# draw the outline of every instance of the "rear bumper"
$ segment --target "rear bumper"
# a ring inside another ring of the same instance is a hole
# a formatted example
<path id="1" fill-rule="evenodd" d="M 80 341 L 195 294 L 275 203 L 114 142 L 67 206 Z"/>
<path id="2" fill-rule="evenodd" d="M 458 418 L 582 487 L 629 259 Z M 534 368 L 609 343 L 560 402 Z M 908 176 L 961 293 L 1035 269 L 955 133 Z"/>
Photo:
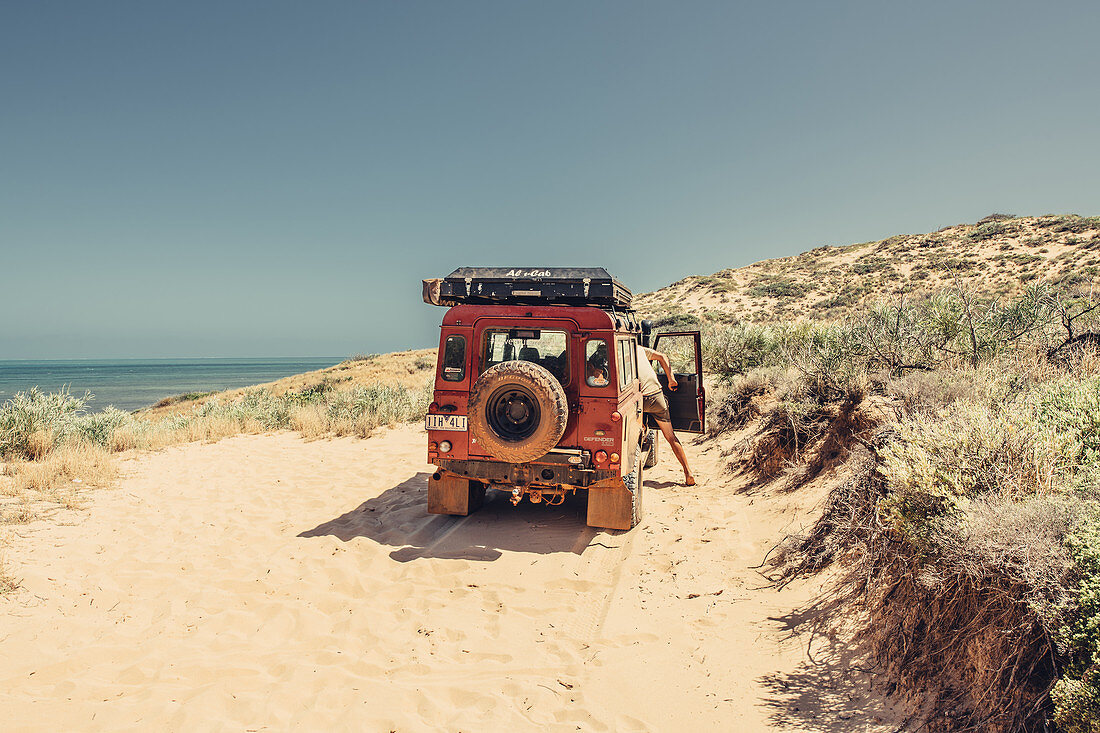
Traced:
<path id="1" fill-rule="evenodd" d="M 588 454 L 583 455 L 581 463 L 570 462 L 568 455 L 551 453 L 538 460 L 523 464 L 514 464 L 496 461 L 471 459 L 467 460 L 438 459 L 434 461 L 439 469 L 470 479 L 513 486 L 553 486 L 562 485 L 583 488 L 619 475 L 616 470 L 591 468 Z"/>

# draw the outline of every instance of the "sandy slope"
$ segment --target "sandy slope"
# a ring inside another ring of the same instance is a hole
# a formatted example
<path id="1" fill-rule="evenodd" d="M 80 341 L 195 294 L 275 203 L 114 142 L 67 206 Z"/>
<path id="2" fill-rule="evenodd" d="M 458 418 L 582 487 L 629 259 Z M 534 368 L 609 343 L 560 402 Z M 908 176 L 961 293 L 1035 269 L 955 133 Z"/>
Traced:
<path id="1" fill-rule="evenodd" d="M 1100 217 L 1046 215 L 950 226 L 933 233 L 901 235 L 853 245 L 817 247 L 797 255 L 766 260 L 704 276 L 689 276 L 656 291 L 639 295 L 633 306 L 644 314 L 684 312 L 743 321 L 780 322 L 796 319 L 836 319 L 859 312 L 864 305 L 904 295 L 909 300 L 946 288 L 960 287 L 980 297 L 1013 298 L 1040 281 L 1062 288 L 1075 286 L 1086 293 L 1100 276 Z M 786 289 L 768 291 L 768 286 L 785 283 Z"/>
<path id="2" fill-rule="evenodd" d="M 733 492 L 715 444 L 690 449 L 704 481 L 698 490 L 679 487 L 667 452 L 646 480 L 646 523 L 629 534 L 586 529 L 580 507 L 511 506 L 501 494 L 471 518 L 432 517 L 424 512 L 426 472 L 422 431 L 409 427 L 383 431 L 372 439 L 305 442 L 292 433 L 242 436 L 207 445 L 188 445 L 126 461 L 121 488 L 97 493 L 88 511 L 66 515 L 70 523 L 23 526 L 7 557 L 26 589 L 0 602 L 0 717 L 7 729 L 448 730 L 875 730 L 889 714 L 869 692 L 867 680 L 813 645 L 811 664 L 801 608 L 814 588 L 760 589 L 763 580 L 752 570 L 774 539 L 807 514 L 796 495 L 769 499 Z"/>

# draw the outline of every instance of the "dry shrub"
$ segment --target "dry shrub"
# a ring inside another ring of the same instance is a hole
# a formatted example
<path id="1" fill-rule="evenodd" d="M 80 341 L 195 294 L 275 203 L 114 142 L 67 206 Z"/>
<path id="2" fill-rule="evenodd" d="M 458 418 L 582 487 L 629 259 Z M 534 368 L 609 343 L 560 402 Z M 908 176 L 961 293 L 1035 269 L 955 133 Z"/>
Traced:
<path id="1" fill-rule="evenodd" d="M 807 398 L 784 400 L 774 405 L 762 418 L 754 435 L 748 439 L 741 456 L 742 463 L 761 481 L 772 480 L 793 466 L 799 470 L 791 476 L 792 487 L 813 478 L 824 470 L 846 460 L 853 445 L 865 441 L 882 421 L 882 417 L 868 409 L 862 389 L 852 388 L 837 402 L 825 404 Z"/>
<path id="2" fill-rule="evenodd" d="M 107 444 L 108 449 L 114 452 L 121 452 L 138 448 L 143 442 L 137 430 L 130 426 L 125 426 L 119 428 L 112 433 Z"/>
<path id="3" fill-rule="evenodd" d="M 8 594 L 17 590 L 20 586 L 20 581 L 10 574 L 5 565 L 2 556 L 0 556 L 0 596 Z"/>
<path id="4" fill-rule="evenodd" d="M 175 444 L 208 441 L 215 441 L 247 431 L 243 421 L 235 417 L 219 415 L 212 415 L 184 421 L 170 430 L 159 433 L 154 433 L 148 436 L 142 447 L 155 448 L 160 448 Z"/>
<path id="5" fill-rule="evenodd" d="M 713 437 L 728 431 L 742 428 L 750 421 L 760 415 L 761 409 L 757 399 L 770 392 L 772 385 L 766 376 L 758 372 L 753 372 L 735 379 L 727 392 L 719 399 L 711 398 L 711 408 L 708 417 L 708 433 Z"/>
<path id="6" fill-rule="evenodd" d="M 240 431 L 249 434 L 257 434 L 265 432 L 266 428 L 264 424 L 258 419 L 249 417 L 241 420 L 240 423 Z M 225 436 L 217 436 L 221 438 Z"/>
<path id="7" fill-rule="evenodd" d="M 355 419 L 354 430 L 354 434 L 361 438 L 366 438 L 370 436 L 377 427 L 381 424 L 379 418 L 374 415 L 361 415 Z"/>
<path id="8" fill-rule="evenodd" d="M 884 387 L 887 395 L 896 399 L 900 404 L 903 415 L 933 414 L 957 401 L 974 395 L 976 388 L 976 373 L 971 370 L 943 370 L 933 371 L 916 371 L 888 381 Z"/>
<path id="9" fill-rule="evenodd" d="M 339 417 L 331 419 L 330 428 L 333 434 L 339 437 L 347 436 L 356 433 L 355 419 L 350 417 Z"/>
<path id="10" fill-rule="evenodd" d="M 55 441 L 52 431 L 40 429 L 30 433 L 27 439 L 26 453 L 29 458 L 33 460 L 41 460 L 53 449 Z"/>
<path id="11" fill-rule="evenodd" d="M 1076 336 L 1057 347 L 1049 350 L 1046 354 L 1046 361 L 1062 369 L 1083 375 L 1092 375 L 1100 373 L 1100 334 L 1088 332 Z"/>
<path id="12" fill-rule="evenodd" d="M 852 478 L 832 490 L 821 518 L 806 535 L 788 539 L 773 561 L 779 583 L 837 562 L 844 567 L 829 599 L 833 608 L 862 610 L 857 637 L 869 662 L 876 664 L 890 692 L 901 692 L 922 711 L 926 731 L 987 731 L 994 733 L 1044 730 L 1051 711 L 1049 693 L 1055 681 L 1057 652 L 1049 631 L 1066 602 L 1065 577 L 1071 562 L 1062 540 L 1074 523 L 1072 501 L 1059 497 L 992 495 L 974 501 L 964 518 L 951 518 L 920 537 L 923 544 L 918 548 L 882 516 L 882 506 L 890 494 L 878 453 L 896 437 L 886 428 L 865 446 L 853 448 Z"/>
<path id="13" fill-rule="evenodd" d="M 39 517 L 39 514 L 25 501 L 13 506 L 5 506 L 0 509 L 0 524 L 24 524 L 33 521 Z"/>
<path id="14" fill-rule="evenodd" d="M 40 461 L 18 463 L 14 483 L 15 491 L 32 490 L 47 494 L 55 494 L 63 490 L 72 490 L 74 485 L 84 488 L 106 486 L 116 477 L 117 469 L 108 451 L 104 448 L 95 444 L 70 442 L 56 448 Z"/>
<path id="15" fill-rule="evenodd" d="M 797 483 L 808 481 L 816 477 L 825 470 L 841 464 L 849 458 L 853 446 L 862 445 L 882 422 L 882 413 L 869 410 L 863 391 L 852 390 L 833 408 L 836 412 L 832 416 L 819 441 L 808 455 L 793 480 Z"/>
<path id="16" fill-rule="evenodd" d="M 321 406 L 314 404 L 304 406 L 297 409 L 291 414 L 290 423 L 291 429 L 296 431 L 305 439 L 310 440 L 319 438 L 328 433 L 328 422 L 324 411 Z"/>
<path id="17" fill-rule="evenodd" d="M 971 730 L 998 733 L 1045 730 L 1049 712 L 1048 695 L 1055 678 L 1055 648 L 1035 612 L 1019 600 L 1029 589 L 1004 578 L 975 578 L 959 573 L 930 581 L 921 571 L 923 563 L 899 548 L 897 554 L 887 557 L 860 599 L 867 610 L 867 623 L 859 637 L 869 648 L 871 658 L 882 668 L 887 680 L 919 701 L 928 714 L 925 727 L 929 731 Z"/>
<path id="18" fill-rule="evenodd" d="M 787 466 L 800 459 L 805 451 L 812 447 L 821 437 L 830 419 L 829 408 L 812 402 L 783 401 L 778 403 L 763 416 L 756 432 L 749 440 L 747 449 L 744 453 L 744 461 L 758 479 L 769 480 L 779 476 Z"/>

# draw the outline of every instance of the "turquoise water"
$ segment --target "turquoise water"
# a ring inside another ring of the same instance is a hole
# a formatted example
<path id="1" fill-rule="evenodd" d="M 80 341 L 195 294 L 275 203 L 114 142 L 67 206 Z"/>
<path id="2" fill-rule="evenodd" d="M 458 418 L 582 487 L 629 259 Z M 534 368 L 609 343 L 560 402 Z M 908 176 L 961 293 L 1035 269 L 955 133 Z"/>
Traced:
<path id="1" fill-rule="evenodd" d="M 201 392 L 240 388 L 334 365 L 343 359 L 334 357 L 258 359 L 170 359 L 128 360 L 0 360 L 0 405 L 16 393 L 36 387 L 43 391 L 54 392 L 67 387 L 74 396 L 82 396 L 86 390 L 92 392 L 95 397 L 87 406 L 90 411 L 99 411 L 110 405 L 128 411 L 153 404 L 166 397 L 189 392 Z"/>

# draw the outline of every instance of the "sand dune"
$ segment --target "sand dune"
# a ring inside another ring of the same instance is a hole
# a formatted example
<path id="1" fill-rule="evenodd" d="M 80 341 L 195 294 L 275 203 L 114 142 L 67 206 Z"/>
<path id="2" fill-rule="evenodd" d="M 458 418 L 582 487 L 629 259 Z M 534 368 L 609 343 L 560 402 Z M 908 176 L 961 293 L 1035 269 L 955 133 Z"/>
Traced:
<path id="1" fill-rule="evenodd" d="M 182 446 L 125 461 L 119 488 L 93 494 L 89 510 L 22 527 L 7 556 L 25 588 L 0 602 L 0 718 L 10 730 L 138 729 L 177 730 L 739 730 L 883 730 L 890 713 L 868 689 L 868 680 L 829 655 L 818 639 L 811 650 L 801 610 L 817 589 L 808 584 L 775 592 L 752 568 L 784 530 L 806 519 L 805 498 L 768 499 L 736 492 L 715 446 L 690 448 L 703 484 L 690 490 L 672 483 L 679 475 L 666 458 L 646 475 L 646 524 L 627 534 L 587 529 L 580 505 L 514 507 L 500 494 L 469 519 L 425 514 L 424 433 L 413 427 L 383 430 L 369 440 L 342 439 L 307 442 L 287 433 L 235 437 L 213 444 Z"/>

